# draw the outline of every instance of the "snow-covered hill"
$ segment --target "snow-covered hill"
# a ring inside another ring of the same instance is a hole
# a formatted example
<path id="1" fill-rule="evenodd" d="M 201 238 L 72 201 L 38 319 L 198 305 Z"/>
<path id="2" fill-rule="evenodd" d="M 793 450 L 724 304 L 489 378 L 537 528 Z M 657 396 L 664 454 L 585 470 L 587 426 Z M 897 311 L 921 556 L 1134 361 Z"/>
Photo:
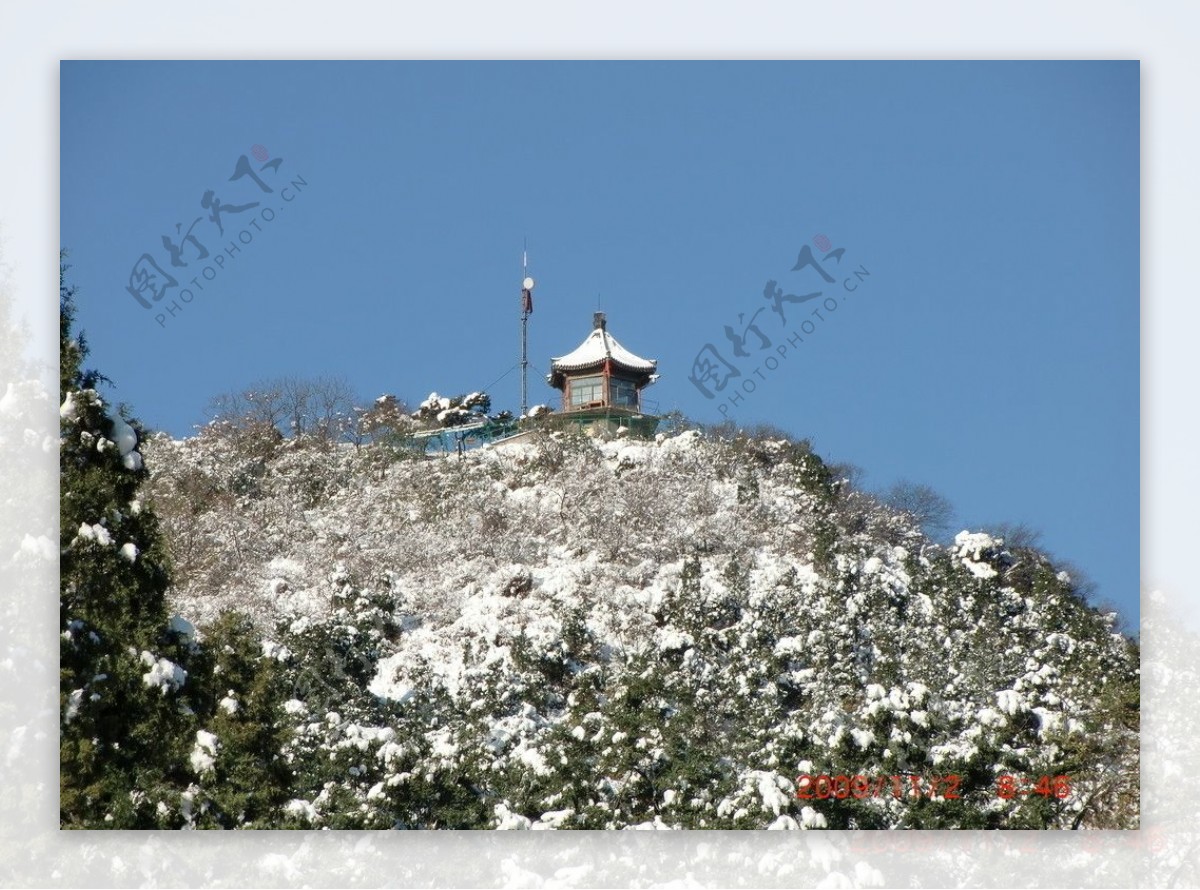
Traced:
<path id="1" fill-rule="evenodd" d="M 1137 651 L 1106 616 L 1086 606 L 1068 576 L 1043 555 L 981 533 L 962 532 L 948 549 L 928 541 L 912 518 L 889 509 L 835 476 L 804 442 L 690 431 L 643 441 L 548 434 L 533 443 L 430 458 L 376 446 L 327 448 L 214 425 L 189 441 L 155 438 L 142 449 L 153 477 L 146 496 L 162 520 L 174 561 L 173 608 L 202 626 L 227 608 L 246 612 L 262 628 L 288 690 L 280 718 L 296 729 L 284 753 L 298 778 L 286 818 L 294 824 L 359 827 L 618 828 L 1131 827 L 1137 824 Z M 801 775 L 864 777 L 835 796 L 796 790 Z"/>

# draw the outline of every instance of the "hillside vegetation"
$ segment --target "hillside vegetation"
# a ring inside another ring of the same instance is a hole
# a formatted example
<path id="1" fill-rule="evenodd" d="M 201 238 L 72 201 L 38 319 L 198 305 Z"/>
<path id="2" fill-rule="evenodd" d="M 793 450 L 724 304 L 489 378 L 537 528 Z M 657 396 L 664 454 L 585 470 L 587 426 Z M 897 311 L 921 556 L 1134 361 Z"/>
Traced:
<path id="1" fill-rule="evenodd" d="M 549 430 L 528 444 L 428 457 L 379 443 L 357 447 L 300 436 L 284 439 L 270 425 L 217 424 L 182 442 L 159 436 L 141 444 L 150 477 L 142 499 L 157 516 L 170 558 L 169 608 L 201 628 L 189 645 L 229 664 L 210 679 L 223 703 L 190 718 L 184 795 L 145 801 L 143 821 L 165 826 L 439 828 L 1112 828 L 1138 825 L 1138 651 L 1107 615 L 1088 606 L 1069 575 L 1038 550 L 969 531 L 942 547 L 925 537 L 913 516 L 885 506 L 839 477 L 804 443 L 777 436 L 691 430 L 644 440 L 601 441 Z M 863 776 L 869 792 L 797 799 L 798 775 Z M 1053 793 L 1002 794 L 1004 777 L 1060 779 Z M 238 782 L 255 787 L 257 810 L 229 794 Z M 186 695 L 186 683 L 161 695 Z"/>

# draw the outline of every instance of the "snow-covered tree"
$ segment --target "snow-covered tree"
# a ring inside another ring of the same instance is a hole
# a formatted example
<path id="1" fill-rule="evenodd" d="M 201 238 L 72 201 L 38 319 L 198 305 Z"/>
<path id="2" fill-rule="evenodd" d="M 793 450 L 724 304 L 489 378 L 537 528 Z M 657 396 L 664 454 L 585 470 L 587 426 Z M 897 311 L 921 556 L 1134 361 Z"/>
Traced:
<path id="1" fill-rule="evenodd" d="M 485 393 L 477 392 L 448 397 L 432 392 L 410 416 L 425 428 L 451 427 L 458 426 L 487 417 L 491 404 L 490 396 Z"/>
<path id="2" fill-rule="evenodd" d="M 82 366 L 88 351 L 84 338 L 74 332 L 75 289 L 66 283 L 64 265 L 60 285 L 60 499 L 61 805 L 63 827 L 149 827 L 155 824 L 156 808 L 187 782 L 180 768 L 186 758 L 181 746 L 188 722 L 180 694 L 187 682 L 187 640 L 168 625 L 166 556 L 155 516 L 139 501 L 139 489 L 147 474 L 139 451 L 139 431 L 128 419 L 110 411 L 96 389 L 103 376 Z"/>
<path id="3" fill-rule="evenodd" d="M 96 389 L 103 376 L 82 366 L 88 352 L 83 336 L 74 331 L 75 289 L 66 283 L 64 265 L 60 289 L 60 572 L 60 759 L 60 807 L 63 828 L 141 828 L 220 825 L 229 828 L 275 812 L 278 796 L 286 790 L 286 774 L 276 765 L 280 748 L 268 678 L 246 650 L 256 649 L 252 630 L 233 618 L 216 627 L 208 651 L 198 644 L 193 624 L 169 613 L 165 596 L 170 582 L 167 551 L 155 512 L 143 500 L 142 486 L 148 477 L 140 449 L 145 435 L 134 419 L 111 410 Z M 203 787 L 215 776 L 221 779 L 220 791 L 205 795 Z"/>

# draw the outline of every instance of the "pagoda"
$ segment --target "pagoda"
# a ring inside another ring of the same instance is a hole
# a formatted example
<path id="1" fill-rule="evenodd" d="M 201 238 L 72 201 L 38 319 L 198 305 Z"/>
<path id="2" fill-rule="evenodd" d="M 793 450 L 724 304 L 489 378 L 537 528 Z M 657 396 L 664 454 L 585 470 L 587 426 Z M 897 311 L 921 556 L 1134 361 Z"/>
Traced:
<path id="1" fill-rule="evenodd" d="M 642 412 L 642 390 L 658 379 L 656 360 L 641 358 L 623 347 L 608 331 L 605 314 L 597 311 L 593 317 L 593 330 L 575 350 L 561 357 L 552 359 L 548 383 L 562 392 L 561 421 L 574 423 L 593 434 L 616 434 L 622 431 L 644 436 L 653 434 L 659 418 Z"/>

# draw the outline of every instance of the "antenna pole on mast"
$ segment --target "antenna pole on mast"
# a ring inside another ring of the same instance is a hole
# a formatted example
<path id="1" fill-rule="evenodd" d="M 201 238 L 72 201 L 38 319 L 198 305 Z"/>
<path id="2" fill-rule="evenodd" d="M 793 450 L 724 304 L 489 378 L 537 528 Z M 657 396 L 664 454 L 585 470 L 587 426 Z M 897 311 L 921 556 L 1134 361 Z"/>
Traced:
<path id="1" fill-rule="evenodd" d="M 527 350 L 527 330 L 529 316 L 532 312 L 532 291 L 534 284 L 533 279 L 528 276 L 527 245 L 523 245 L 522 262 L 521 321 L 521 353 L 520 358 L 521 376 L 520 417 L 525 417 L 528 411 L 527 369 L 528 365 Z"/>

